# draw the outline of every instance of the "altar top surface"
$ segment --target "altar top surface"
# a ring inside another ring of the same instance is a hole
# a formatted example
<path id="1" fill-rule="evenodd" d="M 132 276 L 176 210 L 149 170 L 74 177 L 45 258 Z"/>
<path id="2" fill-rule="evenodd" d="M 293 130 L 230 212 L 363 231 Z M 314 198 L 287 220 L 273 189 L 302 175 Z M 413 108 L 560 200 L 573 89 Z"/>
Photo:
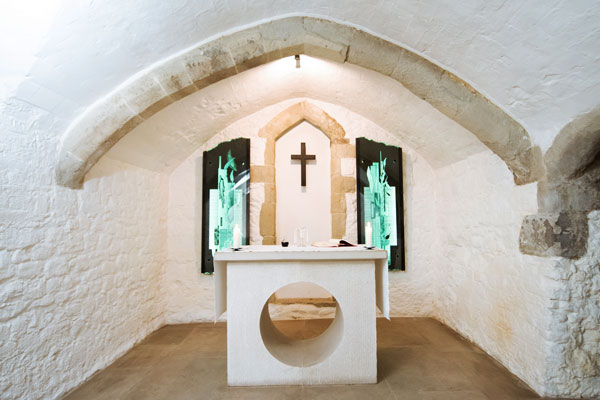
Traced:
<path id="1" fill-rule="evenodd" d="M 277 245 L 267 245 L 263 246 L 245 246 L 240 250 L 227 249 L 216 252 L 214 255 L 214 261 L 257 261 L 280 260 L 354 260 L 377 259 L 387 259 L 387 251 L 380 249 L 367 249 L 361 245 L 354 247 L 315 247 L 311 246 L 303 247 L 284 247 Z"/>

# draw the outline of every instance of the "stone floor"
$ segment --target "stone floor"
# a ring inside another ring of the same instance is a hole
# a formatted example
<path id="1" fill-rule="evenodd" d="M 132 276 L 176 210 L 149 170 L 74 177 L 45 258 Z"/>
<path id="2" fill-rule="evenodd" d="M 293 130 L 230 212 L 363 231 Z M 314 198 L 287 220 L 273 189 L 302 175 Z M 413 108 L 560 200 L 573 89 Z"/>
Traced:
<path id="1" fill-rule="evenodd" d="M 390 320 L 378 319 L 378 385 L 293 386 L 271 387 L 229 388 L 226 383 L 226 325 L 222 323 L 215 325 L 211 323 L 166 326 L 151 334 L 140 344 L 64 398 L 68 400 L 133 399 L 153 400 L 158 399 L 324 399 L 442 399 L 446 400 L 493 399 L 528 399 L 539 398 L 533 391 L 477 347 L 437 321 L 426 318 L 394 318 Z M 303 337 L 329 321 L 325 320 L 276 321 L 280 330 L 290 336 Z"/>

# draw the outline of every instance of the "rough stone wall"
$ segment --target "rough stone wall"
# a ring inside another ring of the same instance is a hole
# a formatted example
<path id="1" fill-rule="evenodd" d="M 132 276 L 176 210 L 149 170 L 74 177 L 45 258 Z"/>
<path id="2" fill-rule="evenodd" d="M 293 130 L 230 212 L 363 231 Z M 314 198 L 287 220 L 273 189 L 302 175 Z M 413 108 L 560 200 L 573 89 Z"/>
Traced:
<path id="1" fill-rule="evenodd" d="M 444 322 L 480 346 L 539 393 L 546 393 L 544 364 L 551 339 L 548 332 L 550 297 L 555 283 L 548 277 L 554 262 L 548 259 L 522 255 L 519 250 L 519 229 L 523 217 L 537 210 L 536 184 L 515 187 L 508 170 L 499 159 L 489 151 L 472 156 L 465 160 L 437 170 L 438 193 L 437 206 L 442 243 L 441 249 L 442 255 L 436 276 L 437 316 Z"/>
<path id="2" fill-rule="evenodd" d="M 98 369 L 104 368 L 138 341 L 163 324 L 164 312 L 161 285 L 165 253 L 164 217 L 166 209 L 165 178 L 159 174 L 105 158 L 92 170 L 82 190 L 71 190 L 55 186 L 52 175 L 59 133 L 63 131 L 62 121 L 46 109 L 12 98 L 0 106 L 0 272 L 0 399 L 52 399 L 79 384 Z"/>
<path id="3" fill-rule="evenodd" d="M 557 259 L 550 277 L 557 282 L 551 296 L 551 320 L 548 329 L 552 346 L 547 355 L 547 365 L 552 366 L 547 372 L 548 385 L 547 393 L 566 393 L 587 398 L 600 397 L 600 211 L 593 211 L 588 214 L 589 232 L 587 254 L 577 260 Z"/>
<path id="4" fill-rule="evenodd" d="M 580 115 L 560 130 L 553 143 L 544 156 L 546 174 L 538 183 L 538 214 L 526 217 L 523 222 L 520 239 L 521 249 L 524 253 L 546 257 L 555 256 L 577 259 L 587 254 L 588 230 L 587 214 L 592 210 L 600 210 L 600 104 L 593 109 Z"/>
<path id="5" fill-rule="evenodd" d="M 437 253 L 431 251 L 431 244 L 438 242 L 435 226 L 435 187 L 433 170 L 425 160 L 410 148 L 406 147 L 393 135 L 366 119 L 342 107 L 311 99 L 291 99 L 266 108 L 233 124 L 212 138 L 170 174 L 168 254 L 166 281 L 166 291 L 168 307 L 167 321 L 171 323 L 213 320 L 214 312 L 214 298 L 212 277 L 200 274 L 196 261 L 197 253 L 195 242 L 195 208 L 197 191 L 194 187 L 195 178 L 195 160 L 205 151 L 224 141 L 239 137 L 251 137 L 251 164 L 262 164 L 266 140 L 258 136 L 258 130 L 280 112 L 292 105 L 304 100 L 318 106 L 334 118 L 346 131 L 346 137 L 352 142 L 358 137 L 362 136 L 403 147 L 404 153 L 405 190 L 407 250 L 407 272 L 394 272 L 390 276 L 391 310 L 393 316 L 433 316 L 433 300 L 432 285 Z M 264 197 L 261 184 L 253 184 L 251 188 L 251 244 L 261 244 L 262 240 L 257 226 L 259 222 L 258 216 Z M 347 197 L 347 239 L 356 240 L 356 201 Z"/>

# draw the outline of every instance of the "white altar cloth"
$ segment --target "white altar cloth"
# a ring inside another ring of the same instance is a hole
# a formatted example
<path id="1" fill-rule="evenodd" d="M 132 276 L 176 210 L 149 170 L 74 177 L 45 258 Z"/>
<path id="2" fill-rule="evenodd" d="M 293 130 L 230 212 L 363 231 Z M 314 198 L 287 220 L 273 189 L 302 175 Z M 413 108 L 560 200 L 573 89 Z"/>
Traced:
<path id="1" fill-rule="evenodd" d="M 214 254 L 215 320 L 228 310 L 228 384 L 234 386 L 312 384 L 377 383 L 375 305 L 389 319 L 389 300 L 387 254 L 384 250 L 368 250 L 363 247 L 330 248 L 263 246 L 245 246 L 241 251 L 225 250 Z M 269 316 L 267 302 L 271 295 L 282 286 L 298 282 L 311 282 L 325 288 L 336 298 L 338 305 L 334 321 L 324 333 L 313 339 L 297 341 L 286 339 L 275 329 Z"/>

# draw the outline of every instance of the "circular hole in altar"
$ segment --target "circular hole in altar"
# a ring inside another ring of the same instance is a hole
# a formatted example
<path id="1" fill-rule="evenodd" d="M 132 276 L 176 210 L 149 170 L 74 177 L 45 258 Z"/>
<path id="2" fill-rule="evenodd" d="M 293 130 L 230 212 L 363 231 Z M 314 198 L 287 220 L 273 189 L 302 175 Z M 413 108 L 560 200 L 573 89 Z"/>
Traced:
<path id="1" fill-rule="evenodd" d="M 268 299 L 268 312 L 275 328 L 282 334 L 294 340 L 306 340 L 319 336 L 326 331 L 333 322 L 336 314 L 337 301 L 330 292 L 318 285 L 308 282 L 298 282 L 281 287 Z"/>
<path id="2" fill-rule="evenodd" d="M 341 308 L 333 295 L 321 286 L 307 282 L 297 282 L 283 287 L 274 292 L 265 303 L 262 310 L 260 320 L 260 330 L 263 343 L 271 355 L 283 363 L 297 367 L 306 367 L 320 363 L 329 357 L 335 350 L 341 341 L 343 334 L 343 316 Z M 319 298 L 303 297 L 297 297 L 277 298 L 277 293 L 293 293 L 299 289 L 303 292 L 310 293 L 319 293 Z"/>

